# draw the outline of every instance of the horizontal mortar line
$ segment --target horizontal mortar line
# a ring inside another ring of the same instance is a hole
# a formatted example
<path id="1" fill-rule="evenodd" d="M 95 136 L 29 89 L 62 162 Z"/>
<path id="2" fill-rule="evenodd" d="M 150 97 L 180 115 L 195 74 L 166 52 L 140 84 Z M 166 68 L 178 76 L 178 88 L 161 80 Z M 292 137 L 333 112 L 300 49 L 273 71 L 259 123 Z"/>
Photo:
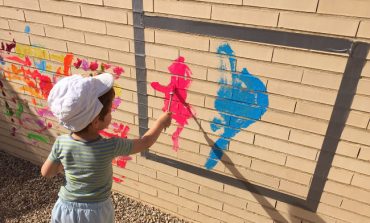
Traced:
<path id="1" fill-rule="evenodd" d="M 188 33 L 204 35 L 218 37 L 229 38 L 237 40 L 243 40 L 261 43 L 306 49 L 327 52 L 345 53 L 349 54 L 352 48 L 353 41 L 348 39 L 324 36 L 300 33 L 295 33 L 283 31 L 262 29 L 261 28 L 245 27 L 230 25 L 220 24 L 208 22 L 187 20 L 183 19 L 144 15 L 144 26 L 147 28 L 155 28 L 176 31 L 182 33 Z"/>
<path id="2" fill-rule="evenodd" d="M 201 168 L 179 161 L 148 152 L 146 152 L 146 158 L 150 160 L 158 162 L 188 172 L 210 179 L 245 190 L 261 195 L 269 197 L 274 199 L 298 206 L 304 209 L 307 209 L 306 200 L 290 195 L 267 188 L 254 184 L 227 176 Z"/>

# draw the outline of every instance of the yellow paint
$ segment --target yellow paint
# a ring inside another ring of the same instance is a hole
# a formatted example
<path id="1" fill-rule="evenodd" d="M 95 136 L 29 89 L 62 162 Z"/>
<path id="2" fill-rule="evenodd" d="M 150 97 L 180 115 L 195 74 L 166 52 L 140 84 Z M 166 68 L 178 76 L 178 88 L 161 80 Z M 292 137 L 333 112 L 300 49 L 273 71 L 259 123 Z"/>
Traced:
<path id="1" fill-rule="evenodd" d="M 66 56 L 66 54 L 62 54 L 50 53 L 50 60 L 52 60 L 62 63 L 64 63 L 64 59 Z"/>
<path id="2" fill-rule="evenodd" d="M 17 43 L 15 50 L 16 53 L 22 55 L 26 55 L 30 57 L 36 57 L 42 59 L 48 60 L 49 58 L 49 54 L 47 50 L 42 48 L 36 47 L 20 44 Z"/>
<path id="3" fill-rule="evenodd" d="M 49 64 L 46 65 L 46 70 L 52 72 L 54 71 L 53 66 Z"/>
<path id="4" fill-rule="evenodd" d="M 122 93 L 122 89 L 117 87 L 113 87 L 115 92 L 116 97 L 121 97 Z"/>
<path id="5" fill-rule="evenodd" d="M 38 98 L 43 97 L 40 95 L 40 91 L 37 89 L 27 86 L 23 86 L 22 85 L 21 90 L 25 90 L 24 91 L 29 93 L 30 95 Z"/>

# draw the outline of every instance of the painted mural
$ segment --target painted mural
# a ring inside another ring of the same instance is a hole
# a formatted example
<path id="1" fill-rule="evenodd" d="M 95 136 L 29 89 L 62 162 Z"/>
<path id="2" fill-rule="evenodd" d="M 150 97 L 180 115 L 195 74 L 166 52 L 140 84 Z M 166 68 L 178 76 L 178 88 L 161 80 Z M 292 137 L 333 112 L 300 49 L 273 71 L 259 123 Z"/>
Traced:
<path id="1" fill-rule="evenodd" d="M 221 118 L 215 117 L 211 124 L 211 129 L 215 132 L 221 129 L 222 133 L 212 147 L 208 158 L 205 164 L 205 168 L 209 170 L 214 168 L 218 162 L 222 157 L 224 152 L 228 147 L 231 138 L 235 136 L 242 129 L 246 128 L 261 118 L 266 111 L 268 106 L 268 96 L 266 93 L 266 88 L 262 81 L 254 75 L 250 74 L 246 68 L 243 68 L 241 72 L 237 72 L 236 67 L 236 60 L 234 52 L 229 44 L 225 43 L 218 47 L 217 52 L 220 56 L 220 70 L 224 72 L 226 71 L 226 64 L 222 58 L 226 57 L 228 60 L 230 71 L 231 81 L 224 75 L 219 81 L 220 88 L 217 93 L 217 97 L 214 104 L 216 110 L 218 111 Z"/>
<path id="2" fill-rule="evenodd" d="M 48 121 L 52 114 L 44 103 L 48 96 L 50 91 L 59 78 L 71 75 L 71 67 L 92 74 L 106 71 L 113 74 L 117 80 L 124 72 L 124 68 L 99 61 L 90 61 L 86 59 L 76 58 L 72 53 L 62 54 L 52 53 L 41 47 L 18 44 L 14 40 L 10 42 L 2 42 L 0 54 L 0 70 L 1 74 L 0 85 L 4 102 L 3 113 L 14 125 L 9 130 L 10 136 L 16 136 L 18 131 L 25 130 L 27 137 L 33 145 L 39 142 L 50 143 L 47 130 L 53 127 L 52 122 Z M 222 132 L 212 147 L 208 158 L 204 166 L 208 170 L 213 169 L 222 158 L 224 152 L 228 147 L 231 138 L 261 118 L 268 108 L 268 97 L 265 86 L 262 81 L 250 73 L 244 67 L 239 73 L 236 69 L 236 58 L 230 44 L 226 43 L 218 47 L 217 52 L 220 56 L 220 71 L 228 74 L 220 78 L 219 83 L 220 87 L 214 105 L 220 116 L 214 118 L 211 124 L 211 129 L 215 132 L 221 130 Z M 186 102 L 188 89 L 191 85 L 191 70 L 185 63 L 185 58 L 180 56 L 167 68 L 171 74 L 170 81 L 167 85 L 152 81 L 151 86 L 157 91 L 163 93 L 165 97 L 162 110 L 172 112 L 177 125 L 175 130 L 172 134 L 173 150 L 178 151 L 180 134 L 188 123 L 188 119 L 195 115 L 194 109 Z M 117 137 L 126 138 L 129 130 L 128 126 L 121 123 L 113 122 L 108 129 L 99 132 L 105 138 Z M 30 101 L 22 100 L 13 96 L 7 96 L 4 81 L 19 83 L 19 88 L 14 90 L 23 92 L 30 96 Z M 120 89 L 115 87 L 116 95 L 112 107 L 113 113 L 122 102 Z M 125 168 L 126 164 L 130 157 L 119 157 L 111 162 L 121 168 Z M 32 115 L 23 111 L 32 103 L 36 109 L 36 114 Z M 115 182 L 121 182 L 120 178 L 115 178 Z M 24 32 L 29 33 L 27 25 Z M 59 66 L 50 61 L 56 61 Z M 230 68 L 227 72 L 227 62 Z"/>
<path id="3" fill-rule="evenodd" d="M 85 71 L 84 73 L 90 73 L 91 76 L 106 71 L 112 73 L 117 80 L 124 73 L 124 69 L 121 67 L 97 61 L 89 61 L 85 59 L 76 58 L 72 53 L 52 53 L 42 47 L 19 44 L 14 40 L 11 42 L 1 42 L 0 57 L 0 85 L 2 97 L 0 99 L 3 105 L 1 116 L 13 124 L 8 131 L 11 136 L 16 137 L 20 134 L 26 134 L 26 138 L 34 145 L 41 142 L 46 143 L 50 143 L 50 139 L 47 130 L 53 127 L 58 129 L 58 126 L 54 126 L 50 120 L 53 116 L 47 105 L 46 100 L 54 84 L 61 78 L 71 75 L 71 70 L 72 66 L 76 69 Z M 114 122 L 108 128 L 99 132 L 105 138 L 117 137 L 126 138 L 130 128 L 122 123 Z M 112 110 L 116 110 L 122 102 L 121 96 L 123 91 L 119 88 L 115 87 L 116 96 L 113 101 Z M 124 169 L 127 162 L 132 157 L 118 157 L 112 161 L 112 164 Z M 29 96 L 29 100 L 22 99 L 17 96 L 15 92 L 21 92 Z M 25 26 L 25 34 L 30 32 L 29 26 Z M 116 177 L 112 179 L 117 182 L 122 182 L 120 178 Z M 10 82 L 15 84 L 8 87 Z M 33 105 L 30 111 L 31 104 Z"/>
<path id="4" fill-rule="evenodd" d="M 236 67 L 236 60 L 234 52 L 229 44 L 225 43 L 218 47 L 217 52 L 220 56 L 220 71 L 228 73 L 227 75 L 220 78 L 219 83 L 220 87 L 218 91 L 214 106 L 219 113 L 219 117 L 215 117 L 212 121 L 211 128 L 213 132 L 221 130 L 222 132 L 219 139 L 217 139 L 212 147 L 208 158 L 204 166 L 209 170 L 213 169 L 221 159 L 224 152 L 228 147 L 230 140 L 239 132 L 259 120 L 266 111 L 268 106 L 268 97 L 265 86 L 261 80 L 255 76 L 249 73 L 247 69 L 243 68 L 241 72 L 237 72 Z M 170 82 L 165 86 L 157 82 L 152 82 L 151 85 L 154 89 L 164 94 L 164 104 L 162 108 L 163 111 L 169 111 L 173 113 L 173 119 L 177 122 L 177 127 L 175 131 L 172 135 L 173 147 L 174 152 L 179 150 L 179 138 L 184 126 L 188 124 L 187 120 L 195 115 L 194 109 L 186 102 L 187 95 L 187 91 L 191 85 L 191 69 L 184 63 L 185 59 L 180 56 L 167 68 L 171 74 Z M 222 58 L 226 57 L 229 68 L 228 72 L 226 68 L 227 64 Z M 171 93 L 173 96 L 171 100 Z"/>

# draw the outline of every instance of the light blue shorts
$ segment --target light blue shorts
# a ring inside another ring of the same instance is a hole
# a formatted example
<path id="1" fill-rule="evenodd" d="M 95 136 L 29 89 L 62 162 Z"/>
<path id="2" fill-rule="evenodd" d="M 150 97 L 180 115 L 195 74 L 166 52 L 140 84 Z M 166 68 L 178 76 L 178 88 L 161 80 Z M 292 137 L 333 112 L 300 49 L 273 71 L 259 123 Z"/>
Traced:
<path id="1" fill-rule="evenodd" d="M 53 211 L 52 209 L 51 223 L 114 223 L 114 211 L 113 204 L 111 198 L 107 199 L 108 200 L 102 202 L 88 203 L 82 203 L 65 201 L 59 198 L 54 206 Z"/>

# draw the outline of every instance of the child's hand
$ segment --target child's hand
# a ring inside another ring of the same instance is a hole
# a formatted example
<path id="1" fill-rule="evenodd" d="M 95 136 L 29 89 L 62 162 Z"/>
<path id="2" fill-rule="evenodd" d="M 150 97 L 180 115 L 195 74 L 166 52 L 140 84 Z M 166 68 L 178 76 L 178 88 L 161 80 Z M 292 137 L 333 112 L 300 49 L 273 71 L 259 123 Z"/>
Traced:
<path id="1" fill-rule="evenodd" d="M 172 118 L 172 113 L 170 112 L 166 112 L 164 113 L 160 116 L 158 120 L 163 128 L 166 128 L 170 126 Z"/>

